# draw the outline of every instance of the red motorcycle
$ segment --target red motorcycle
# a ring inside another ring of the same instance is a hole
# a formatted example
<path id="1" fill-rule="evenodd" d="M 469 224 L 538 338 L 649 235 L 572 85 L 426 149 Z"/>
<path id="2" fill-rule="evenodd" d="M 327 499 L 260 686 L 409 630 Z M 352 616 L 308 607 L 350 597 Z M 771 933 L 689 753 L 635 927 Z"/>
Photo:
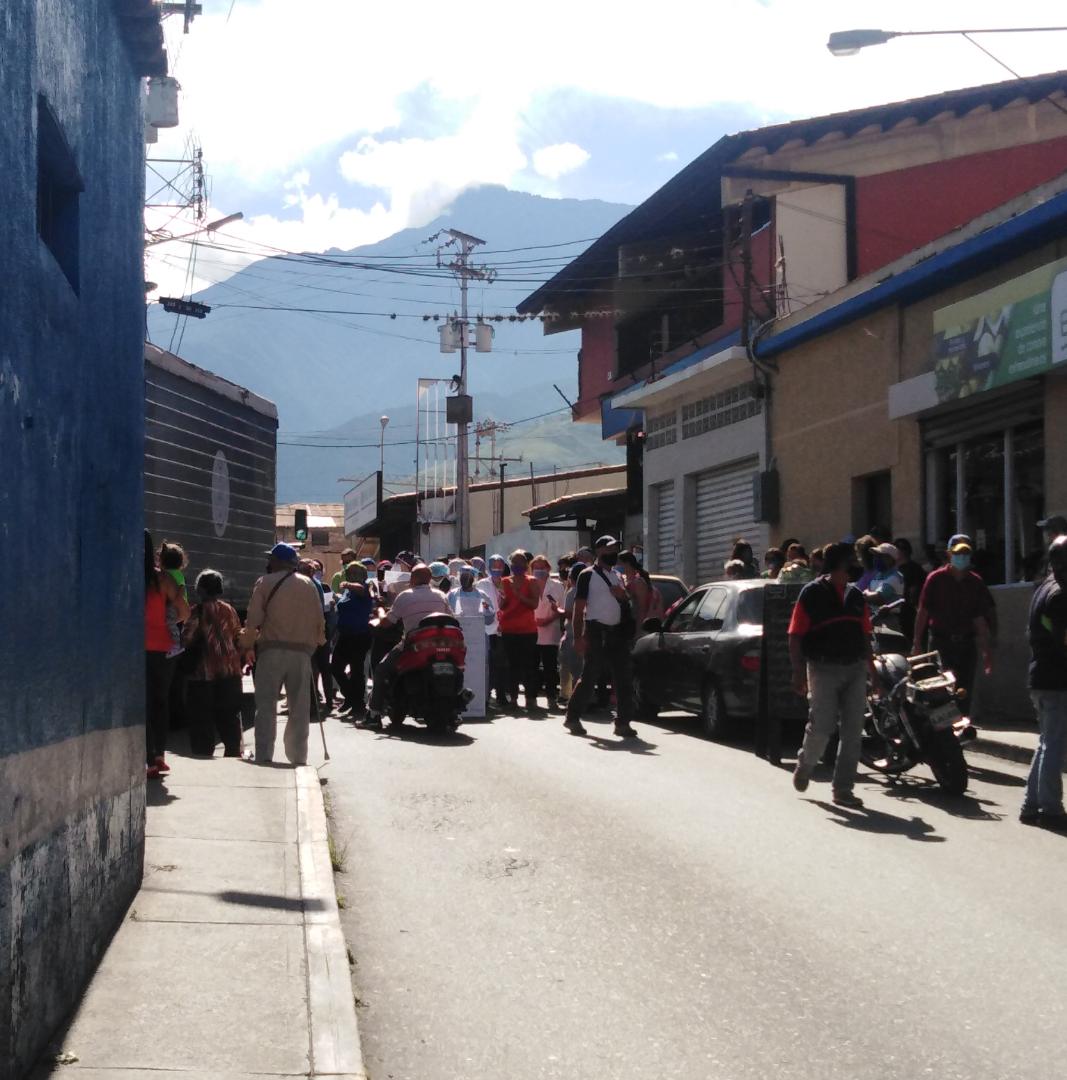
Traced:
<path id="1" fill-rule="evenodd" d="M 461 715 L 475 694 L 464 687 L 466 650 L 461 627 L 458 621 L 450 615 L 436 614 L 423 618 L 416 629 L 407 634 L 386 710 L 391 722 L 398 725 L 407 717 L 423 723 L 429 731 L 441 734 L 454 734 L 461 721 Z"/>

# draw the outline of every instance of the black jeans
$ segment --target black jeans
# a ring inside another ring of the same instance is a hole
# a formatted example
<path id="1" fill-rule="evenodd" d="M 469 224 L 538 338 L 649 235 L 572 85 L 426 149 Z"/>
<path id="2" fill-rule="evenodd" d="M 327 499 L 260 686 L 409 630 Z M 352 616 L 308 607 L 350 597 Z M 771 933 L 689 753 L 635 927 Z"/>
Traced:
<path id="1" fill-rule="evenodd" d="M 538 691 L 546 696 L 550 705 L 557 698 L 559 691 L 559 671 L 558 664 L 559 646 L 552 644 L 548 645 L 538 644 L 537 649 Z"/>
<path id="2" fill-rule="evenodd" d="M 169 695 L 177 658 L 168 659 L 165 652 L 146 652 L 146 763 L 153 766 L 157 758 L 165 754 L 169 729 Z"/>
<path id="3" fill-rule="evenodd" d="M 326 644 L 316 648 L 312 658 L 313 679 L 312 690 L 313 699 L 317 694 L 317 684 L 321 677 L 322 693 L 328 706 L 332 706 L 334 695 L 334 687 L 331 675 L 330 645 Z"/>
<path id="4" fill-rule="evenodd" d="M 535 703 L 537 687 L 537 633 L 505 633 L 501 635 L 508 660 L 509 676 L 508 686 L 511 703 L 516 704 L 520 683 L 524 691 L 527 709 Z"/>
<path id="5" fill-rule="evenodd" d="M 618 628 L 587 621 L 585 629 L 586 648 L 582 675 L 575 686 L 566 713 L 568 722 L 578 721 L 594 695 L 598 680 L 602 673 L 610 673 L 615 692 L 618 712 L 618 723 L 629 726 L 634 716 L 634 702 L 631 658 L 632 638 Z"/>
<path id="6" fill-rule="evenodd" d="M 223 743 L 225 756 L 235 757 L 240 755 L 242 730 L 241 723 L 242 681 L 240 676 L 230 676 L 212 680 L 188 680 L 186 684 L 186 705 L 189 724 L 190 748 L 194 754 L 209 756 L 213 754 L 218 740 Z"/>
<path id="7" fill-rule="evenodd" d="M 369 631 L 362 633 L 340 632 L 335 645 L 331 667 L 332 674 L 344 699 L 345 705 L 361 711 L 364 707 L 366 694 L 366 683 L 364 671 L 365 658 L 372 645 L 372 637 Z"/>
<path id="8" fill-rule="evenodd" d="M 973 707 L 973 694 L 977 665 L 977 644 L 975 638 L 971 637 L 955 640 L 932 633 L 930 637 L 930 648 L 940 652 L 944 668 L 953 672 L 960 687 L 965 690 L 967 695 L 964 699 L 964 712 L 969 716 Z"/>

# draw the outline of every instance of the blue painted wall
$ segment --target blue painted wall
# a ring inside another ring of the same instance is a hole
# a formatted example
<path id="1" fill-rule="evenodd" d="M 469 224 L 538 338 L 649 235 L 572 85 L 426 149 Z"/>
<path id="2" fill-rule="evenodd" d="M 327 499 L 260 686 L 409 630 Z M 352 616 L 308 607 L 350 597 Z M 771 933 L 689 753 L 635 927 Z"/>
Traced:
<path id="1" fill-rule="evenodd" d="M 24 1065 L 73 1001 L 139 882 L 143 852 L 143 766 L 134 752 L 144 711 L 142 606 L 143 314 L 143 138 L 139 81 L 121 37 L 113 0 L 4 0 L 0 7 L 0 189 L 5 196 L 0 229 L 0 683 L 0 1076 Z M 38 94 L 44 94 L 71 148 L 85 188 L 80 198 L 80 284 L 76 293 L 36 230 Z"/>

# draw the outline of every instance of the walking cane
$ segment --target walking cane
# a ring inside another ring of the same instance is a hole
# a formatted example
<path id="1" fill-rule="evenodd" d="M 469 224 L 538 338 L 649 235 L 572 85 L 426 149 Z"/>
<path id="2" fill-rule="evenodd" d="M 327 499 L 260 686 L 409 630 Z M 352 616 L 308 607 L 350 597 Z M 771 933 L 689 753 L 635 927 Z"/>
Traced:
<path id="1" fill-rule="evenodd" d="M 320 716 L 318 722 L 324 753 L 325 761 L 330 762 L 330 757 L 326 743 L 324 731 L 325 717 Z"/>

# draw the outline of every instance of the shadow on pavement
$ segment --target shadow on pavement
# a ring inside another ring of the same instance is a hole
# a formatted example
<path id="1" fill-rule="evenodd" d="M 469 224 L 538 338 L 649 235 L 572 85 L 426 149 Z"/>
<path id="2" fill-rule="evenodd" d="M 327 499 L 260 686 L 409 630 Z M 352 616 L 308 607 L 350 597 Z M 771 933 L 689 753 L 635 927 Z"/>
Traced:
<path id="1" fill-rule="evenodd" d="M 179 800 L 180 796 L 170 793 L 165 786 L 165 780 L 149 780 L 146 785 L 146 805 L 152 807 L 159 807 L 168 805 Z"/>
<path id="2" fill-rule="evenodd" d="M 640 738 L 635 739 L 631 738 L 624 739 L 617 737 L 610 739 L 595 735 L 591 735 L 588 740 L 589 744 L 594 748 L 605 751 L 626 752 L 637 755 L 648 756 L 658 756 L 656 749 L 657 744 L 650 743 Z"/>
<path id="3" fill-rule="evenodd" d="M 985 807 L 999 807 L 997 803 L 971 795 L 953 796 L 945 794 L 937 785 L 920 777 L 901 776 L 891 783 L 884 784 L 882 791 L 888 797 L 902 802 L 915 801 L 942 810 L 951 816 L 974 820 L 997 821 L 1003 820 L 1005 814 L 989 811 Z"/>
<path id="4" fill-rule="evenodd" d="M 919 817 L 904 818 L 867 808 L 850 809 L 817 799 L 807 799 L 812 803 L 832 815 L 831 820 L 844 827 L 878 834 L 903 836 L 911 840 L 922 842 L 945 842 L 947 838 L 937 834 L 933 826 Z"/>
<path id="5" fill-rule="evenodd" d="M 968 769 L 971 776 L 978 780 L 994 785 L 1000 786 L 1021 788 L 1026 786 L 1026 778 L 1020 776 L 980 766 L 976 766 L 972 761 L 968 761 Z"/>
<path id="6" fill-rule="evenodd" d="M 471 736 L 461 731 L 448 735 L 444 735 L 431 732 L 424 727 L 417 727 L 407 724 L 396 726 L 387 724 L 383 730 L 374 734 L 381 739 L 393 739 L 398 738 L 410 743 L 449 748 L 463 747 L 473 745 L 476 740 Z"/>
<path id="7" fill-rule="evenodd" d="M 307 911 L 325 911 L 325 904 L 320 900 L 312 898 L 304 899 L 287 897 L 275 894 L 266 894 L 232 890 L 224 890 L 217 893 L 208 895 L 217 895 L 222 902 L 243 906 L 302 912 Z"/>

